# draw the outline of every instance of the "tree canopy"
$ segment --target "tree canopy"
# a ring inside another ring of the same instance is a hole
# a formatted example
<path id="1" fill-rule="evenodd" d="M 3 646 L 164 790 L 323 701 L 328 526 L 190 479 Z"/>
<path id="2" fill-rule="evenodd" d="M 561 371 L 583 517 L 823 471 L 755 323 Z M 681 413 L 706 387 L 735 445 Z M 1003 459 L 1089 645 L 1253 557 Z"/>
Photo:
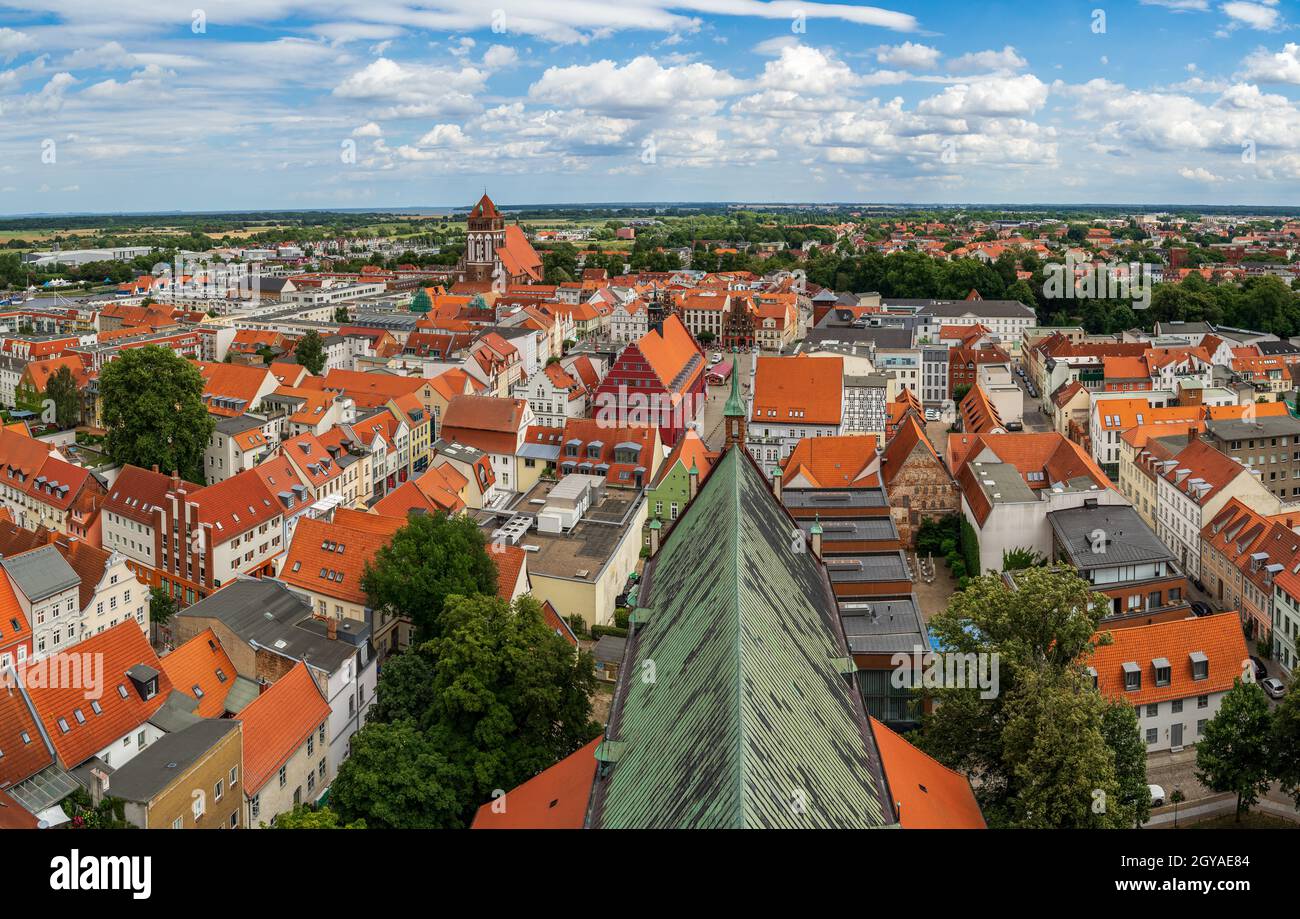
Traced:
<path id="1" fill-rule="evenodd" d="M 483 534 L 469 517 L 438 514 L 413 516 L 374 557 L 363 572 L 362 585 L 372 608 L 388 610 L 412 621 L 420 642 L 437 636 L 436 623 L 446 598 L 451 595 L 496 594 L 498 570 L 486 550 Z"/>
<path id="2" fill-rule="evenodd" d="M 1206 726 L 1204 735 L 1196 745 L 1196 774 L 1198 781 L 1213 791 L 1234 793 L 1237 798 L 1236 813 L 1238 821 L 1245 811 L 1255 804 L 1271 783 L 1269 745 L 1272 722 L 1268 697 L 1257 683 L 1238 678 L 1223 698 L 1219 710 Z"/>
<path id="3" fill-rule="evenodd" d="M 315 329 L 311 329 L 304 335 L 295 348 L 295 356 L 298 364 L 305 368 L 313 375 L 321 374 L 326 362 L 323 339 Z"/>
<path id="4" fill-rule="evenodd" d="M 1034 567 L 1018 571 L 1015 590 L 994 574 L 975 577 L 930 624 L 941 653 L 987 655 L 994 663 L 998 689 L 986 698 L 979 687 L 945 686 L 931 691 L 938 705 L 924 720 L 918 744 L 946 765 L 971 776 L 987 822 L 994 827 L 1132 827 L 1145 813 L 1133 800 L 1139 780 L 1145 792 L 1145 749 L 1122 738 L 1122 719 L 1092 687 L 1084 668 L 1106 605 L 1074 571 Z"/>
<path id="5" fill-rule="evenodd" d="M 596 686 L 592 658 L 587 652 L 579 654 L 545 624 L 538 601 L 525 595 L 512 605 L 496 596 L 449 596 L 435 629 L 439 636 L 390 660 L 383 670 L 369 721 L 352 739 L 350 755 L 333 784 L 331 802 L 343 819 L 365 818 L 370 826 L 390 828 L 457 828 L 469 825 L 477 808 L 497 789 L 512 789 L 580 748 L 601 730 L 592 719 L 590 697 Z"/>
<path id="6" fill-rule="evenodd" d="M 116 462 L 149 468 L 155 465 L 162 471 L 175 471 L 188 480 L 203 483 L 203 454 L 215 425 L 202 400 L 203 377 L 196 367 L 167 348 L 151 345 L 140 348 L 124 349 L 118 357 L 104 366 L 100 374 L 103 423 L 107 430 L 105 445 L 108 455 Z"/>

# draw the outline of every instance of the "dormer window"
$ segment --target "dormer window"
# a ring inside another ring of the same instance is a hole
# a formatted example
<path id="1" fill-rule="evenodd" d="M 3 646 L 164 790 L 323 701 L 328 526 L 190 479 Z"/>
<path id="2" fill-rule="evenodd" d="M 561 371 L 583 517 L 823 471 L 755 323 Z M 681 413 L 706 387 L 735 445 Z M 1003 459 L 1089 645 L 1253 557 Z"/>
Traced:
<path id="1" fill-rule="evenodd" d="M 1125 662 L 1122 666 L 1124 674 L 1124 687 L 1126 692 L 1135 692 L 1141 690 L 1141 671 L 1139 666 L 1134 662 Z"/>
<path id="2" fill-rule="evenodd" d="M 1207 655 L 1200 651 L 1194 651 L 1189 656 L 1193 680 L 1198 681 L 1207 680 L 1209 675 L 1209 667 Z"/>
<path id="3" fill-rule="evenodd" d="M 1165 658 L 1157 658 L 1152 661 L 1153 668 L 1155 675 L 1155 686 L 1160 687 L 1169 686 L 1171 681 L 1171 667 L 1169 661 Z"/>
<path id="4" fill-rule="evenodd" d="M 1088 666 L 1086 670 L 1091 683 L 1092 688 L 1096 691 L 1099 687 L 1098 674 L 1095 668 Z"/>

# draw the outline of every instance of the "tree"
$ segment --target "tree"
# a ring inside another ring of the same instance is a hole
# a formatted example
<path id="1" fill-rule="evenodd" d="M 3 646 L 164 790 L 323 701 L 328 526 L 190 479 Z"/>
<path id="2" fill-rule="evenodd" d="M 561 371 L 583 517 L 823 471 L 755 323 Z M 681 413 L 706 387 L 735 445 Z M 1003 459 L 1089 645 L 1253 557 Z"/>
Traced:
<path id="1" fill-rule="evenodd" d="M 1140 733 L 1136 710 L 1124 701 L 1117 700 L 1108 702 L 1103 712 L 1101 729 L 1107 745 L 1114 754 L 1116 776 L 1119 788 L 1119 804 L 1131 814 L 1134 827 L 1140 827 L 1149 818 L 1151 801 L 1147 772 L 1147 753 Z"/>
<path id="2" fill-rule="evenodd" d="M 418 642 L 436 637 L 436 622 L 449 595 L 496 594 L 498 570 L 486 550 L 482 533 L 470 518 L 463 516 L 452 517 L 439 513 L 414 517 L 379 550 L 363 572 L 362 586 L 373 609 L 385 609 L 412 622 L 416 628 Z"/>
<path id="3" fill-rule="evenodd" d="M 326 358 L 322 336 L 313 328 L 307 332 L 298 343 L 295 350 L 295 356 L 298 364 L 304 367 L 313 375 L 319 375 L 325 366 Z"/>
<path id="4" fill-rule="evenodd" d="M 177 611 L 178 607 L 177 601 L 166 590 L 159 586 L 154 586 L 149 588 L 149 609 L 151 628 L 155 630 L 167 625 L 171 620 Z"/>
<path id="5" fill-rule="evenodd" d="M 370 826 L 455 828 L 466 826 L 495 789 L 511 789 L 577 750 L 601 731 L 592 719 L 590 697 L 597 687 L 590 653 L 578 654 L 545 624 L 538 601 L 525 595 L 512 606 L 497 596 L 452 596 L 447 599 L 435 630 L 439 636 L 388 661 L 382 675 L 369 721 L 353 738 L 351 752 L 332 787 L 332 802 L 344 820 L 364 816 Z"/>
<path id="6" fill-rule="evenodd" d="M 1253 806 L 1270 785 L 1270 760 L 1269 755 L 1271 722 L 1268 697 L 1257 683 L 1238 678 L 1229 692 L 1224 695 L 1219 711 L 1207 724 L 1204 735 L 1196 746 L 1196 778 L 1206 787 L 1217 792 L 1231 792 L 1237 795 L 1236 819 Z"/>
<path id="7" fill-rule="evenodd" d="M 202 401 L 203 377 L 195 366 L 165 347 L 151 346 L 123 350 L 118 357 L 104 366 L 100 376 L 103 421 L 107 430 L 106 451 L 115 462 L 177 472 L 189 481 L 203 482 L 203 454 L 215 426 Z"/>
<path id="8" fill-rule="evenodd" d="M 1280 783 L 1282 791 L 1293 799 L 1300 810 L 1300 693 L 1290 693 L 1273 712 L 1270 733 L 1270 757 L 1273 777 Z"/>
<path id="9" fill-rule="evenodd" d="M 68 366 L 60 366 L 48 379 L 45 389 L 45 397 L 48 402 L 53 404 L 55 411 L 55 421 L 59 428 L 66 429 L 76 426 L 80 418 L 80 394 L 76 380 Z"/>
<path id="10" fill-rule="evenodd" d="M 972 777 L 980 803 L 990 826 L 1133 826 L 1133 813 L 1124 806 L 1124 788 L 1117 774 L 1117 753 L 1109 747 L 1103 728 L 1105 703 L 1089 685 L 1082 666 L 1093 649 L 1097 626 L 1106 610 L 1105 599 L 1093 594 L 1090 585 L 1073 571 L 1036 567 L 1019 572 L 1014 590 L 995 573 L 974 578 L 929 625 L 941 653 L 986 660 L 997 679 L 997 692 L 985 693 L 977 686 L 947 686 L 932 690 L 937 706 L 924 719 L 918 745 L 948 766 Z"/>
<path id="11" fill-rule="evenodd" d="M 1044 561 L 1043 556 L 1031 548 L 1021 547 L 1008 550 L 1004 550 L 1002 568 L 1003 572 L 1017 571 L 1042 565 Z"/>
<path id="12" fill-rule="evenodd" d="M 316 806 L 300 803 L 291 810 L 277 815 L 274 822 L 270 826 L 274 829 L 366 829 L 365 820 L 358 820 L 345 824 L 341 822 L 337 812 L 328 806 Z"/>

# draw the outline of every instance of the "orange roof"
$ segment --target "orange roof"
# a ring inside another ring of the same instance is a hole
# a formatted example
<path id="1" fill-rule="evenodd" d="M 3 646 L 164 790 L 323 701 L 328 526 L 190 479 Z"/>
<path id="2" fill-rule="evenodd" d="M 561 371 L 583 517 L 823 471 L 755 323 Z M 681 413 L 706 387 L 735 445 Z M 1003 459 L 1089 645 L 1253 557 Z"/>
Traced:
<path id="1" fill-rule="evenodd" d="M 1128 399 L 1106 399 L 1096 403 L 1096 411 L 1099 421 L 1099 429 L 1108 431 L 1113 430 L 1122 432 L 1139 425 L 1158 424 L 1170 425 L 1182 431 L 1202 418 L 1204 411 L 1200 406 L 1178 406 L 1152 407 L 1146 398 Z"/>
<path id="2" fill-rule="evenodd" d="M 492 544 L 489 548 L 489 553 L 497 569 L 497 590 L 500 597 L 507 601 L 513 600 L 520 575 L 526 565 L 526 552 L 517 546 Z"/>
<path id="3" fill-rule="evenodd" d="M 963 430 L 971 434 L 979 434 L 988 433 L 1004 427 L 997 408 L 988 397 L 980 384 L 974 383 L 959 405 Z"/>
<path id="4" fill-rule="evenodd" d="M 1150 379 L 1150 373 L 1145 356 L 1104 356 L 1103 361 L 1104 375 L 1106 379 Z"/>
<path id="5" fill-rule="evenodd" d="M 986 829 L 986 824 L 967 777 L 943 765 L 911 744 L 872 716 L 870 722 L 889 789 L 903 829 Z"/>
<path id="6" fill-rule="evenodd" d="M 706 372 L 703 356 L 693 337 L 676 314 L 670 314 L 662 324 L 662 332 L 651 330 L 637 341 L 636 346 L 667 391 L 674 391 L 672 385 L 677 380 L 676 392 L 689 392 L 697 379 Z M 693 361 L 695 365 L 694 370 L 688 369 Z"/>
<path id="7" fill-rule="evenodd" d="M 360 585 L 364 567 L 404 524 L 405 520 L 387 516 L 368 515 L 358 512 L 339 521 L 340 510 L 331 524 L 320 519 L 302 518 L 297 525 L 280 571 L 280 580 L 308 591 L 363 605 L 367 599 Z M 355 516 L 371 518 L 360 525 L 350 525 Z"/>
<path id="8" fill-rule="evenodd" d="M 1208 408 L 1209 420 L 1217 421 L 1224 420 L 1241 420 L 1248 411 L 1253 411 L 1254 417 L 1284 416 L 1290 414 L 1286 402 L 1277 402 L 1256 403 L 1237 405 L 1213 406 Z"/>
<path id="9" fill-rule="evenodd" d="M 268 369 L 281 385 L 292 387 L 300 386 L 304 377 L 309 375 L 307 369 L 300 364 L 281 362 L 274 362 L 269 365 Z"/>
<path id="10" fill-rule="evenodd" d="M 915 415 L 909 415 L 899 427 L 887 445 L 882 455 L 881 466 L 881 473 L 886 485 L 890 486 L 918 445 L 922 445 L 938 463 L 939 458 L 933 445 L 929 439 L 923 426 Z"/>
<path id="11" fill-rule="evenodd" d="M 460 442 L 489 453 L 513 453 L 517 445 L 517 437 L 527 405 L 526 400 L 472 395 L 457 395 L 450 400 L 442 416 L 442 438 Z"/>
<path id="12" fill-rule="evenodd" d="M 1241 674 L 1248 655 L 1239 617 L 1234 611 L 1213 615 L 1110 630 L 1111 644 L 1095 648 L 1089 663 L 1097 672 L 1098 689 L 1107 699 L 1120 700 L 1133 705 L 1150 704 L 1229 690 Z M 1209 659 L 1208 679 L 1194 680 L 1190 654 L 1201 652 Z M 1136 691 L 1125 691 L 1125 663 L 1137 664 L 1141 679 L 1141 688 Z M 1161 657 L 1170 663 L 1170 683 L 1165 686 L 1157 686 L 1153 662 Z"/>
<path id="13" fill-rule="evenodd" d="M 811 425 L 839 425 L 842 418 L 843 358 L 799 355 L 792 357 L 757 357 L 751 423 Z"/>
<path id="14" fill-rule="evenodd" d="M 198 703 L 196 714 L 204 718 L 220 718 L 225 712 L 225 699 L 237 674 L 236 669 L 212 629 L 208 627 L 161 659 L 161 667 L 178 691 L 197 699 Z"/>
<path id="15" fill-rule="evenodd" d="M 136 730 L 162 706 L 173 686 L 143 631 L 132 617 L 77 644 L 76 651 L 85 661 L 102 654 L 104 691 L 98 700 L 88 700 L 81 686 L 36 687 L 28 680 L 28 694 L 64 768 L 75 767 L 122 737 Z M 144 699 L 126 672 L 138 664 L 158 670 L 157 691 L 150 699 Z M 91 701 L 97 701 L 102 711 L 95 713 Z"/>
<path id="16" fill-rule="evenodd" d="M 0 749 L 4 754 L 0 759 L 0 786 L 4 787 L 24 780 L 54 762 L 54 756 L 46 745 L 22 693 L 0 687 Z"/>
<path id="17" fill-rule="evenodd" d="M 210 362 L 195 362 L 204 379 L 203 396 L 207 410 L 212 414 L 229 417 L 237 417 L 253 406 L 258 393 L 267 382 L 274 379 L 267 369 L 247 365 Z M 213 401 L 217 397 L 239 400 L 244 404 L 239 408 L 220 405 Z"/>
<path id="18" fill-rule="evenodd" d="M 828 488 L 872 487 L 879 485 L 879 479 L 873 470 L 877 463 L 877 437 L 869 434 L 802 438 L 792 451 L 783 468 L 782 484 L 788 486 L 801 477 L 805 483 L 797 487 Z"/>
<path id="19" fill-rule="evenodd" d="M 719 454 L 709 452 L 707 446 L 696 430 L 688 427 L 661 466 L 655 480 L 655 486 L 680 462 L 687 472 L 694 466 L 699 474 L 699 486 L 703 484 Z M 530 433 L 535 429 L 530 428 Z"/>
<path id="20" fill-rule="evenodd" d="M 510 791 L 504 797 L 482 805 L 474 818 L 471 829 L 581 829 L 584 823 L 590 792 L 596 769 L 595 750 L 602 738 L 597 737 L 574 753 Z"/>
<path id="21" fill-rule="evenodd" d="M 244 795 L 253 797 L 306 741 L 308 736 L 319 729 L 329 716 L 330 708 L 304 662 L 298 661 L 290 671 L 265 690 L 238 714 L 243 725 L 244 775 Z"/>

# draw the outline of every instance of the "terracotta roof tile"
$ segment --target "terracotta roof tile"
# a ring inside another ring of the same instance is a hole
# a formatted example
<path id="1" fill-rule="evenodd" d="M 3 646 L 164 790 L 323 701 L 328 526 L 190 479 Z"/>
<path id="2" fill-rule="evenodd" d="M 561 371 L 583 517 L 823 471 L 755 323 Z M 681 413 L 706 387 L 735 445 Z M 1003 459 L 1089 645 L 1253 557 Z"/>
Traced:
<path id="1" fill-rule="evenodd" d="M 330 713 L 330 708 L 305 664 L 299 660 L 289 672 L 266 689 L 238 714 L 243 725 L 244 775 L 244 794 L 249 797 L 254 796 L 325 721 Z M 319 755 L 326 755 L 322 748 Z"/>

